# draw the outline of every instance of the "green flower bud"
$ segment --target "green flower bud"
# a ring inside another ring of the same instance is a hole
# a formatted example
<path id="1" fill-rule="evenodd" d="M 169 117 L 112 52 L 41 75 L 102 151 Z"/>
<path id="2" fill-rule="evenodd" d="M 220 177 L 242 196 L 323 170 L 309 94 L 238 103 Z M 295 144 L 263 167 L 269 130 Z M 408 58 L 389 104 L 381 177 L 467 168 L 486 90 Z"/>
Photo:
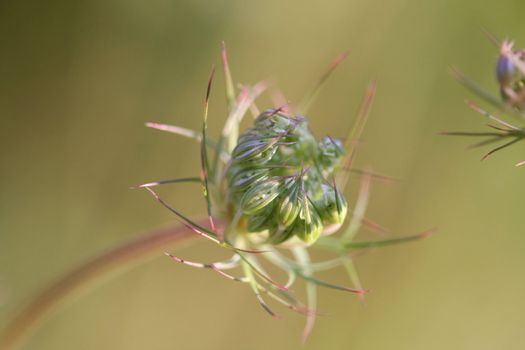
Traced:
<path id="1" fill-rule="evenodd" d="M 284 196 L 279 205 L 279 220 L 282 225 L 286 226 L 290 226 L 294 222 L 298 215 L 300 210 L 300 201 L 298 201 L 292 196 Z"/>
<path id="2" fill-rule="evenodd" d="M 269 168 L 249 168 L 245 169 L 241 168 L 231 177 L 230 182 L 231 189 L 235 191 L 242 191 L 255 184 L 261 181 L 268 179 L 269 173 Z"/>
<path id="3" fill-rule="evenodd" d="M 280 201 L 278 207 L 278 215 L 279 221 L 283 226 L 288 227 L 294 222 L 298 215 L 302 205 L 300 196 L 302 180 L 302 173 L 299 178 L 295 178 L 288 180 L 284 190 Z"/>
<path id="4" fill-rule="evenodd" d="M 347 213 L 347 204 L 341 193 L 326 183 L 325 179 L 332 176 L 345 153 L 341 141 L 326 136 L 320 143 L 313 137 L 304 118 L 290 116 L 279 110 L 270 109 L 260 114 L 256 119 L 253 127 L 246 130 L 239 136 L 238 143 L 232 153 L 232 162 L 227 171 L 226 179 L 230 193 L 229 200 L 235 210 L 241 210 L 247 221 L 247 231 L 252 232 L 268 231 L 268 243 L 280 244 L 294 237 L 309 244 L 316 241 L 326 225 L 342 224 Z M 302 171 L 306 167 L 308 172 Z"/>
<path id="5" fill-rule="evenodd" d="M 235 161 L 240 162 L 260 157 L 264 153 L 271 148 L 275 148 L 275 139 L 268 139 L 256 134 L 251 134 L 247 137 L 243 137 L 241 141 L 237 145 L 234 149 L 232 153 L 232 159 Z"/>
<path id="6" fill-rule="evenodd" d="M 319 164 L 321 164 L 325 173 L 327 172 L 326 177 L 332 173 L 335 166 L 339 164 L 345 153 L 342 143 L 339 139 L 334 139 L 330 137 L 326 136 L 319 144 L 319 151 L 320 149 L 319 158 Z"/>
<path id="7" fill-rule="evenodd" d="M 241 209 L 244 215 L 252 215 L 256 213 L 263 208 L 272 202 L 279 194 L 279 190 L 281 186 L 281 182 L 275 179 L 270 179 L 256 184 L 247 191 L 243 196 L 241 200 Z"/>
<path id="8" fill-rule="evenodd" d="M 276 152 L 277 152 L 278 148 L 276 145 L 272 145 L 271 147 L 258 154 L 250 159 L 245 161 L 245 165 L 246 167 L 253 166 L 260 166 L 266 164 L 272 159 Z"/>
<path id="9" fill-rule="evenodd" d="M 263 130 L 271 130 L 277 133 L 285 133 L 295 128 L 295 127 L 301 120 L 286 115 L 281 111 L 273 109 L 268 109 L 260 114 L 255 120 L 254 124 L 256 128 Z"/>
<path id="10" fill-rule="evenodd" d="M 345 220 L 348 208 L 347 202 L 340 191 L 335 188 L 331 186 L 326 184 L 322 184 L 321 188 L 323 194 L 321 198 L 315 202 L 315 207 L 317 208 L 322 220 L 325 225 L 330 224 L 342 224 Z"/>
<path id="11" fill-rule="evenodd" d="M 299 215 L 294 226 L 294 234 L 298 236 L 303 241 L 308 244 L 314 243 L 320 236 L 323 229 L 323 224 L 319 215 L 317 211 L 305 194 L 303 202 L 304 202 L 299 213 Z"/>

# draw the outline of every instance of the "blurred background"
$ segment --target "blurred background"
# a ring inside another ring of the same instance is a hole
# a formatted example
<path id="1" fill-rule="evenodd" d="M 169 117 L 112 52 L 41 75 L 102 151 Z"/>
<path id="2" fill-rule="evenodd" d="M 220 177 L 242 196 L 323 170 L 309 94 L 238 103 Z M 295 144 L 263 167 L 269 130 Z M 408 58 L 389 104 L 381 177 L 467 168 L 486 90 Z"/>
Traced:
<path id="1" fill-rule="evenodd" d="M 524 169 L 512 166 L 525 158 L 521 143 L 480 162 L 487 149 L 464 150 L 471 140 L 438 136 L 440 130 L 483 131 L 486 121 L 466 107 L 462 100 L 473 97 L 449 75 L 449 66 L 455 65 L 496 94 L 493 67 L 498 51 L 483 34 L 483 27 L 501 37 L 515 38 L 518 47 L 525 46 L 524 1 L 419 1 L 415 0 L 367 1 L 176 1 L 172 0 L 40 1 L 4 1 L 0 3 L 0 268 L 0 327 L 6 324 L 18 307 L 59 276 L 89 258 L 150 229 L 174 223 L 174 217 L 142 191 L 128 190 L 129 186 L 153 180 L 197 175 L 199 168 L 199 146 L 191 140 L 145 128 L 145 121 L 158 121 L 196 129 L 200 127 L 203 95 L 211 64 L 220 64 L 220 41 L 226 40 L 234 80 L 247 84 L 271 77 L 292 102 L 299 100 L 339 52 L 351 49 L 348 59 L 329 80 L 308 116 L 315 134 L 342 137 L 352 120 L 368 80 L 377 79 L 378 92 L 357 163 L 403 180 L 392 185 L 375 182 L 368 216 L 401 235 L 438 227 L 438 234 L 427 240 L 372 251 L 356 260 L 363 283 L 371 292 L 362 306 L 354 295 L 320 289 L 319 308 L 328 315 L 320 317 L 307 345 L 300 346 L 304 318 L 278 306 L 274 307 L 284 318 L 276 322 L 262 311 L 249 289 L 210 273 L 173 263 L 162 256 L 102 285 L 72 303 L 48 320 L 26 345 L 26 349 L 374 349 L 523 349 L 525 316 L 525 244 L 523 214 Z M 190 216 L 200 218 L 206 210 L 198 186 L 184 185 L 164 189 L 165 198 Z M 198 238 L 190 245 L 173 247 L 172 251 L 182 257 L 205 262 L 226 257 L 227 253 Z M 225 108 L 222 73 L 218 75 L 211 101 L 209 133 L 217 133 L 224 120 Z M 321 277 L 342 284 L 348 284 L 344 271 L 338 270 Z M 362 232 L 360 239 L 375 238 L 373 234 Z M 270 103 L 264 97 L 258 107 Z"/>

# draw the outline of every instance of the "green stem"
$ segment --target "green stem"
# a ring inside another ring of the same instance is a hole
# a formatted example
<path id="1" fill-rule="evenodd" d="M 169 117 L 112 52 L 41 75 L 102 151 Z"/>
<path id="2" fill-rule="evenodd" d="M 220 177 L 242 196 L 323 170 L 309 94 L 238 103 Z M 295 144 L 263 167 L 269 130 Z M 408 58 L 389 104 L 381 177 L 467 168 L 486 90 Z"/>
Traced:
<path id="1" fill-rule="evenodd" d="M 13 350 L 21 346 L 23 342 L 29 338 L 43 321 L 74 295 L 78 296 L 78 292 L 87 290 L 96 286 L 96 282 L 102 282 L 104 277 L 108 279 L 133 267 L 143 263 L 154 257 L 160 256 L 166 248 L 175 243 L 179 244 L 197 236 L 184 226 L 180 225 L 173 227 L 151 231 L 136 239 L 118 246 L 97 256 L 74 269 L 37 295 L 24 307 L 18 313 L 5 328 L 0 339 L 0 350 Z M 201 224 L 206 225 L 207 220 L 200 220 Z"/>

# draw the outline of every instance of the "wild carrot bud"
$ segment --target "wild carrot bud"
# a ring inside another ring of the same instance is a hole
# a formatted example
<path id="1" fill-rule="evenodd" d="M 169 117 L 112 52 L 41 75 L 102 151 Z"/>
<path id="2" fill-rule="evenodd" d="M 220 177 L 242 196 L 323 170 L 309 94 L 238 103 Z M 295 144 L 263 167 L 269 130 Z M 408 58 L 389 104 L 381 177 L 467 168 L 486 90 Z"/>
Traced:
<path id="1" fill-rule="evenodd" d="M 268 242 L 278 244 L 296 236 L 308 244 L 315 242 L 322 232 L 325 225 L 340 224 L 344 221 L 347 210 L 346 202 L 340 192 L 330 186 L 326 185 L 327 177 L 332 177 L 344 154 L 341 142 L 328 137 L 324 138 L 321 142 L 317 142 L 309 130 L 305 118 L 289 115 L 279 110 L 270 109 L 260 114 L 255 120 L 254 125 L 239 136 L 237 144 L 232 153 L 232 160 L 226 176 L 230 193 L 229 197 L 234 210 L 243 214 L 248 224 L 248 232 L 268 231 Z"/>
<path id="2" fill-rule="evenodd" d="M 507 84 L 511 82 L 515 74 L 515 67 L 511 60 L 507 57 L 503 55 L 500 55 L 496 63 L 496 75 L 497 79 L 500 84 Z"/>
<path id="3" fill-rule="evenodd" d="M 525 50 L 513 50 L 513 42 L 505 40 L 502 43 L 500 47 L 500 54 L 497 60 L 495 69 L 496 73 L 496 77 L 500 85 L 500 92 L 503 99 L 511 105 L 520 109 L 525 108 L 525 75 L 523 69 L 525 54 Z"/>
<path id="4" fill-rule="evenodd" d="M 147 189 L 154 198 L 173 213 L 184 225 L 203 237 L 233 252 L 233 257 L 226 261 L 210 263 L 193 262 L 168 254 L 176 262 L 195 267 L 209 269 L 230 280 L 248 283 L 265 312 L 277 317 L 263 299 L 263 292 L 285 306 L 308 317 L 302 339 L 311 332 L 316 314 L 316 285 L 363 295 L 366 291 L 361 285 L 348 252 L 353 249 L 394 244 L 425 237 L 428 233 L 388 240 L 353 242 L 353 237 L 359 228 L 360 220 L 352 221 L 347 232 L 339 237 L 320 240 L 319 245 L 336 253 L 339 258 L 313 263 L 310 259 L 307 246 L 316 242 L 322 234 L 334 233 L 344 222 L 347 212 L 347 202 L 336 186 L 336 176 L 342 165 L 345 152 L 340 140 L 325 137 L 320 142 L 311 134 L 305 118 L 291 115 L 281 109 L 267 109 L 256 118 L 253 126 L 239 135 L 239 124 L 249 107 L 256 108 L 253 100 L 267 84 L 259 83 L 236 97 L 224 47 L 223 59 L 229 114 L 219 140 L 213 141 L 207 137 L 208 104 L 214 73 L 213 69 L 207 86 L 202 131 L 198 133 L 177 127 L 154 123 L 156 128 L 191 136 L 201 143 L 201 177 L 150 182 L 139 186 Z M 208 220 L 204 225 L 194 222 L 166 203 L 151 187 L 163 184 L 200 181 L 207 206 Z M 370 83 L 348 140 L 353 141 L 360 137 L 375 91 L 375 83 Z M 346 268 L 355 288 L 340 286 L 319 279 L 314 273 L 342 265 Z M 306 111 L 321 85 L 346 55 L 337 58 L 320 80 L 317 86 L 300 104 L 301 110 Z M 266 273 L 262 258 L 288 274 L 288 281 L 284 284 L 277 283 Z M 305 305 L 288 292 L 296 278 L 304 279 L 307 289 Z M 368 179 L 364 179 L 356 204 L 362 215 L 368 199 Z M 287 244 L 293 256 L 283 255 L 280 250 L 269 245 Z M 237 267 L 242 267 L 243 277 L 224 271 Z M 509 69 L 502 62 L 497 74 L 505 75 Z M 224 230 L 214 224 L 214 217 L 221 217 Z M 213 145 L 215 158 L 211 161 L 208 156 L 209 147 Z M 345 164 L 348 168 L 355 154 L 353 149 Z M 343 177 L 337 177 L 343 189 L 347 179 Z"/>
<path id="5" fill-rule="evenodd" d="M 496 77 L 498 81 L 502 85 L 506 85 L 511 84 L 516 74 L 516 68 L 509 55 L 514 55 L 513 48 L 513 43 L 508 41 L 503 41 L 500 48 L 500 54 L 498 57 L 496 64 Z"/>

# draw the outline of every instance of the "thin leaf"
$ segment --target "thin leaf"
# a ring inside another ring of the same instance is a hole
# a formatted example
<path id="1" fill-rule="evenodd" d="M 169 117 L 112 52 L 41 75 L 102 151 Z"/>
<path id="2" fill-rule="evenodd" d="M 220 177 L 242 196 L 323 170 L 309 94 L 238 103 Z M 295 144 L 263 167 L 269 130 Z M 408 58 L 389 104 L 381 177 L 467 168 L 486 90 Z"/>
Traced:
<path id="1" fill-rule="evenodd" d="M 473 102 L 469 100 L 465 100 L 465 102 L 471 109 L 480 114 L 502 125 L 516 131 L 521 131 L 521 129 L 511 124 L 506 122 L 495 116 L 487 112 L 478 106 Z"/>
<path id="2" fill-rule="evenodd" d="M 500 146 L 493 149 L 487 153 L 482 157 L 482 160 L 484 160 L 490 156 L 491 155 L 514 144 L 518 142 L 523 139 L 520 137 L 518 137 L 513 140 Z"/>
<path id="3" fill-rule="evenodd" d="M 169 257 L 176 262 L 189 266 L 204 269 L 210 269 L 215 272 L 224 277 L 231 280 L 244 283 L 248 280 L 242 278 L 238 278 L 223 271 L 218 267 L 219 263 L 200 263 L 186 260 L 166 252 L 165 251 L 165 255 Z"/>
<path id="4" fill-rule="evenodd" d="M 259 284 L 259 286 L 258 284 L 259 289 L 278 302 L 289 309 L 302 315 L 309 315 L 310 313 L 307 308 L 302 308 L 287 301 L 282 298 L 274 293 L 263 286 Z"/>
<path id="5" fill-rule="evenodd" d="M 313 272 L 310 267 L 311 263 L 310 258 L 306 249 L 302 248 L 295 248 L 291 250 L 293 254 L 297 260 L 298 264 L 302 267 L 303 275 L 303 279 L 305 275 L 312 279 Z M 305 278 L 306 289 L 307 305 L 307 309 L 316 311 L 317 306 L 317 293 L 316 284 L 312 281 Z M 314 313 L 307 316 L 306 322 L 303 329 L 302 340 L 303 344 L 306 342 L 313 329 L 315 322 L 316 318 L 316 314 Z"/>
<path id="6" fill-rule="evenodd" d="M 255 265 L 250 259 L 239 253 L 238 254 L 243 262 L 247 265 L 261 278 L 277 288 L 284 291 L 288 291 L 287 287 L 276 282 L 269 277 L 264 273 L 258 269 Z"/>
<path id="7" fill-rule="evenodd" d="M 207 229 L 196 223 L 182 214 L 178 211 L 166 203 L 155 191 L 148 187 L 144 187 L 157 201 L 167 209 L 176 215 L 176 216 L 184 225 L 205 238 L 209 239 L 218 244 L 222 244 L 216 237 L 216 233 Z"/>
<path id="8" fill-rule="evenodd" d="M 197 177 L 189 177 L 187 178 L 180 178 L 176 179 L 162 180 L 143 184 L 131 187 L 131 189 L 135 189 L 147 187 L 154 187 L 159 185 L 170 184 L 179 183 L 196 182 L 200 183 L 201 179 Z"/>
<path id="9" fill-rule="evenodd" d="M 351 218 L 349 224 L 344 232 L 341 236 L 341 239 L 346 242 L 348 242 L 352 240 L 358 232 L 361 227 L 368 206 L 368 202 L 370 194 L 370 188 L 371 180 L 370 176 L 363 176 L 361 182 L 360 188 L 353 213 Z"/>
<path id="10" fill-rule="evenodd" d="M 347 170 L 351 172 L 352 173 L 354 173 L 358 175 L 365 175 L 369 176 L 373 179 L 381 180 L 388 183 L 391 182 L 399 182 L 402 180 L 398 178 L 372 171 L 364 169 L 354 168 L 352 168 Z"/>
<path id="11" fill-rule="evenodd" d="M 500 98 L 491 94 L 485 90 L 478 84 L 463 74 L 460 70 L 455 67 L 451 67 L 450 71 L 454 78 L 460 82 L 464 86 L 472 92 L 490 104 L 500 109 L 506 109 L 505 104 L 501 102 Z"/>
<path id="12" fill-rule="evenodd" d="M 295 283 L 297 275 L 293 269 L 287 269 L 288 279 L 285 285 L 284 286 L 289 289 Z"/>
<path id="13" fill-rule="evenodd" d="M 176 215 L 176 216 L 181 223 L 189 229 L 195 232 L 201 236 L 208 239 L 221 246 L 226 248 L 231 249 L 238 253 L 241 252 L 252 254 L 256 254 L 267 253 L 267 251 L 255 250 L 244 249 L 233 246 L 232 244 L 226 241 L 223 242 L 218 239 L 216 232 L 210 230 L 196 223 L 182 214 L 178 211 L 165 202 L 155 191 L 148 187 L 144 187 L 157 201 L 167 209 Z"/>
<path id="14" fill-rule="evenodd" d="M 346 51 L 337 56 L 336 58 L 328 68 L 321 76 L 319 80 L 312 90 L 308 93 L 305 96 L 299 105 L 298 111 L 300 115 L 306 114 L 309 109 L 311 105 L 315 100 L 319 92 L 333 72 L 344 60 L 348 55 L 350 51 Z"/>
<path id="15" fill-rule="evenodd" d="M 209 192 L 208 177 L 208 173 L 210 168 L 207 154 L 206 141 L 208 111 L 211 88 L 215 72 L 215 67 L 212 67 L 212 71 L 211 71 L 207 86 L 205 101 L 204 105 L 203 122 L 202 130 L 201 151 L 201 177 L 203 184 L 203 190 L 207 206 L 207 211 L 210 224 L 212 231 L 216 231 L 215 225 L 212 216 L 212 207 L 211 200 Z"/>
<path id="16" fill-rule="evenodd" d="M 378 223 L 375 222 L 365 217 L 363 217 L 361 221 L 362 225 L 370 230 L 370 231 L 378 233 L 384 235 L 391 234 L 391 231 Z"/>
<path id="17" fill-rule="evenodd" d="M 484 140 L 477 143 L 472 144 L 468 146 L 467 145 L 467 149 L 473 149 L 481 147 L 498 142 L 500 142 L 506 136 L 502 137 L 501 136 L 499 137 L 495 137 Z"/>
<path id="18" fill-rule="evenodd" d="M 193 130 L 177 126 L 166 124 L 149 122 L 144 125 L 150 128 L 154 129 L 168 132 L 172 133 L 192 139 L 200 143 L 202 142 L 202 134 Z M 221 145 L 217 142 L 207 136 L 206 139 L 206 145 L 211 148 L 215 151 L 215 161 L 221 160 L 226 163 L 230 160 L 230 155 L 223 151 Z"/>
<path id="19" fill-rule="evenodd" d="M 247 263 L 244 259 L 241 263 L 242 268 L 250 286 L 261 306 L 268 314 L 274 318 L 279 318 L 277 314 L 274 313 L 272 309 L 268 306 L 262 297 L 259 291 L 258 284 L 253 273 L 251 266 Z"/>
<path id="20" fill-rule="evenodd" d="M 343 265 L 352 283 L 355 288 L 360 290 L 364 290 L 355 266 L 351 257 L 347 256 L 342 256 Z M 363 302 L 365 297 L 364 293 L 358 295 L 359 299 Z"/>
<path id="21" fill-rule="evenodd" d="M 223 66 L 223 70 L 225 78 L 225 83 L 226 97 L 228 108 L 229 114 L 235 107 L 235 93 L 233 81 L 231 73 L 228 62 L 227 55 L 226 45 L 224 41 L 222 41 L 222 51 L 221 53 Z"/>
<path id="22" fill-rule="evenodd" d="M 367 293 L 369 291 L 365 290 L 359 289 L 342 286 L 336 285 L 316 278 L 311 276 L 305 275 L 305 274 L 301 272 L 297 273 L 304 279 L 313 283 L 317 285 L 331 289 L 333 289 L 352 293 L 359 294 Z"/>
<path id="23" fill-rule="evenodd" d="M 492 136 L 499 137 L 503 136 L 503 134 L 498 132 L 441 132 L 440 135 L 451 136 L 469 136 L 475 137 Z"/>
<path id="24" fill-rule="evenodd" d="M 371 81 L 368 86 L 358 111 L 356 119 L 352 128 L 351 128 L 345 141 L 344 147 L 348 152 L 343 161 L 343 168 L 347 169 L 351 169 L 356 153 L 357 147 L 356 145 L 360 138 L 366 124 L 371 107 L 376 91 L 376 85 L 375 81 Z M 339 177 L 336 179 L 340 188 L 344 189 L 348 180 L 348 173 L 341 172 Z"/>
<path id="25" fill-rule="evenodd" d="M 500 47 L 501 45 L 501 40 L 498 38 L 490 31 L 485 27 L 482 27 L 482 30 L 484 34 L 496 47 Z"/>
<path id="26" fill-rule="evenodd" d="M 425 238 L 426 238 L 432 235 L 434 231 L 425 231 L 425 232 L 413 235 L 397 238 L 383 240 L 371 241 L 348 242 L 341 244 L 344 248 L 349 250 L 354 249 L 360 249 L 382 247 L 387 246 L 404 243 Z"/>
<path id="27" fill-rule="evenodd" d="M 173 133 L 179 135 L 196 140 L 196 141 L 201 142 L 202 138 L 202 134 L 196 131 L 189 129 L 177 126 L 172 125 L 153 122 L 148 122 L 144 124 L 146 127 L 162 131 Z"/>
<path id="28" fill-rule="evenodd" d="M 332 259 L 318 262 L 316 262 L 311 264 L 312 271 L 319 272 L 333 269 L 342 265 L 343 263 L 342 259 L 343 258 L 340 257 Z"/>
<path id="29" fill-rule="evenodd" d="M 235 107 L 229 115 L 224 125 L 221 136 L 224 140 L 226 147 L 225 152 L 231 153 L 237 142 L 239 125 L 249 108 L 255 100 L 257 98 L 268 88 L 268 84 L 265 80 L 256 84 L 250 88 L 246 87 L 242 88 L 236 101 Z"/>

